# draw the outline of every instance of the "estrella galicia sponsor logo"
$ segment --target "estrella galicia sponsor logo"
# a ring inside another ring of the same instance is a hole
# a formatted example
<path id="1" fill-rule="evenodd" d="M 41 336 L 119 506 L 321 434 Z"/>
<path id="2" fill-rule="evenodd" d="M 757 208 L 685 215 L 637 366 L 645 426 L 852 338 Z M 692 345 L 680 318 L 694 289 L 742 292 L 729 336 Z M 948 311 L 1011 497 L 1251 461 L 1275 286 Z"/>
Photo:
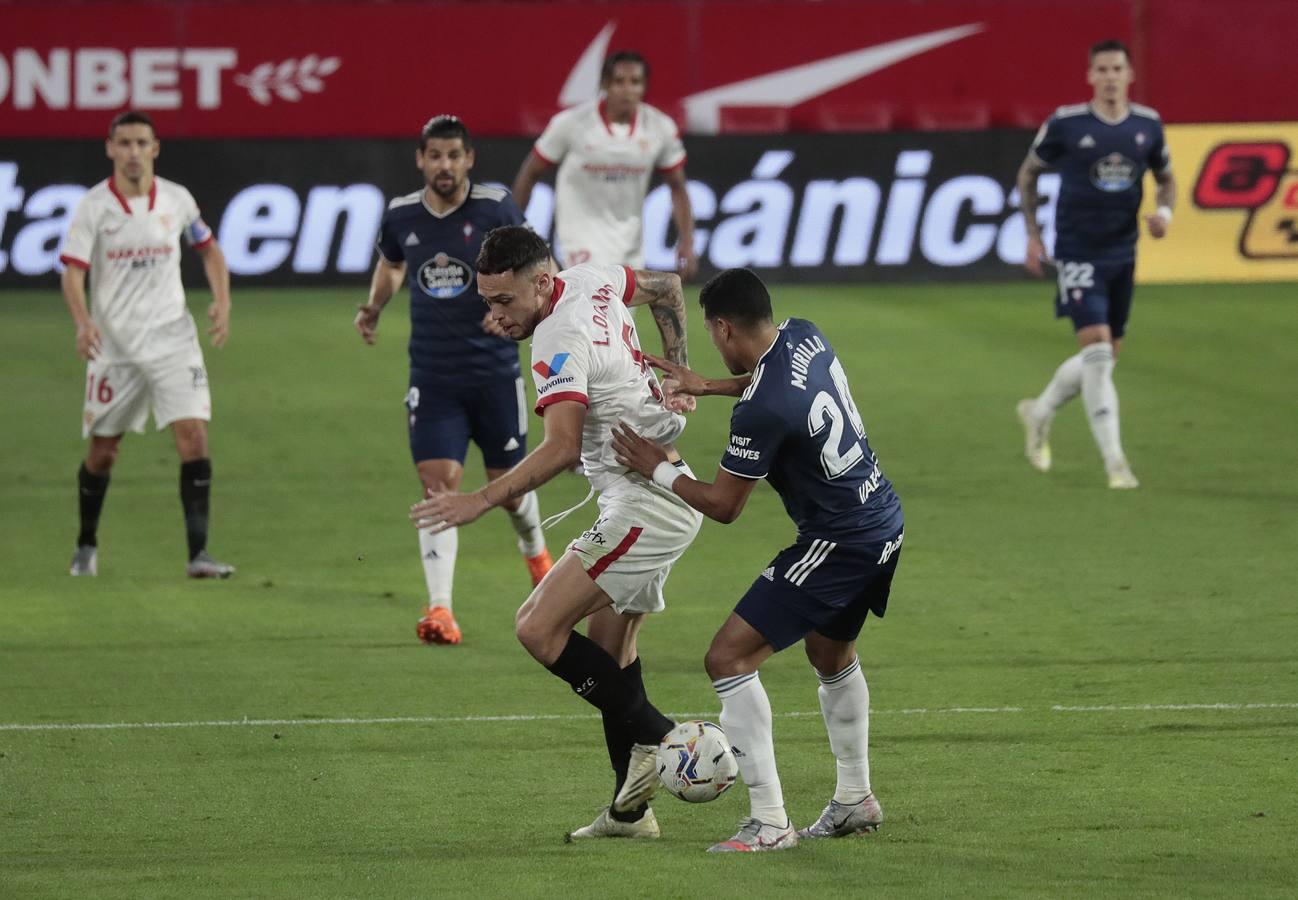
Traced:
<path id="1" fill-rule="evenodd" d="M 1197 178 L 1193 193 L 1194 205 L 1205 210 L 1240 210 L 1248 213 L 1239 237 L 1239 247 L 1242 257 L 1253 259 L 1298 259 L 1298 168 L 1292 165 L 1292 148 L 1283 140 L 1222 142 L 1209 151 Z"/>
<path id="2" fill-rule="evenodd" d="M 549 362 L 543 360 L 536 363 L 532 367 L 535 372 L 545 379 L 549 379 L 559 374 L 571 354 L 564 352 L 556 354 Z"/>
<path id="3" fill-rule="evenodd" d="M 1136 164 L 1119 153 L 1115 152 L 1102 157 L 1091 168 L 1091 181 L 1096 188 L 1105 192 L 1116 193 L 1130 189 L 1136 182 Z"/>
<path id="4" fill-rule="evenodd" d="M 438 253 L 419 267 L 417 275 L 419 287 L 428 295 L 436 299 L 451 299 L 463 293 L 472 285 L 474 275 L 473 270 L 465 263 L 444 253 Z"/>

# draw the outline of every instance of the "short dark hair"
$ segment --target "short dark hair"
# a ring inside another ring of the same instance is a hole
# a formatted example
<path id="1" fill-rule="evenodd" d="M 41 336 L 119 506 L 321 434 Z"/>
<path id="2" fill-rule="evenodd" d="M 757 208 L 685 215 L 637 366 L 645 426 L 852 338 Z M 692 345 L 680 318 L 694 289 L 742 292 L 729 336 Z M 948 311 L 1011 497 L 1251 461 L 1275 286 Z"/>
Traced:
<path id="1" fill-rule="evenodd" d="M 642 67 L 646 83 L 649 81 L 650 67 L 643 55 L 636 51 L 628 50 L 619 50 L 608 56 L 603 63 L 600 80 L 601 84 L 609 82 L 612 78 L 615 66 L 620 63 L 631 63 L 638 64 Z"/>
<path id="2" fill-rule="evenodd" d="M 475 266 L 479 274 L 492 275 L 517 272 L 547 263 L 551 257 L 550 248 L 538 234 L 526 226 L 512 225 L 495 228 L 488 233 L 483 241 Z"/>
<path id="3" fill-rule="evenodd" d="M 449 114 L 441 114 L 429 119 L 422 128 L 419 146 L 420 151 L 425 149 L 429 139 L 460 139 L 466 151 L 472 148 L 471 137 L 466 125 L 459 117 Z"/>
<path id="4" fill-rule="evenodd" d="M 1121 40 L 1115 39 L 1105 39 L 1095 43 L 1089 48 L 1088 61 L 1093 61 L 1098 54 L 1106 52 L 1122 52 L 1128 61 L 1132 58 L 1129 49 Z"/>
<path id="5" fill-rule="evenodd" d="M 747 328 L 772 320 L 772 310 L 769 292 L 759 277 L 748 268 L 726 269 L 712 277 L 702 288 L 699 298 L 706 319 L 724 318 L 738 325 Z"/>
<path id="6" fill-rule="evenodd" d="M 156 130 L 153 120 L 145 113 L 133 110 L 126 110 L 116 115 L 110 123 L 108 135 L 111 139 L 118 126 L 139 124 L 148 126 L 156 137 Z"/>

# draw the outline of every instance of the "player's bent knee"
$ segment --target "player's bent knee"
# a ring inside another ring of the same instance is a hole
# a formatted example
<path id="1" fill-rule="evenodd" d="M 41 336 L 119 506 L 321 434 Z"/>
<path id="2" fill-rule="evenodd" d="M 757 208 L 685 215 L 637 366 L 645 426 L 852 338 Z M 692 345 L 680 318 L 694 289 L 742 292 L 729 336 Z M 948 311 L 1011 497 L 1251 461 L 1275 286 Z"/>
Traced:
<path id="1" fill-rule="evenodd" d="M 705 655 L 704 666 L 709 677 L 713 680 L 744 674 L 755 669 L 743 657 L 734 653 L 731 648 L 714 642 Z"/>
<path id="2" fill-rule="evenodd" d="M 520 607 L 516 614 L 515 625 L 516 636 L 522 646 L 536 659 L 544 665 L 550 665 L 556 660 L 562 651 L 564 635 L 558 634 L 552 624 L 539 614 L 535 603 L 530 599 Z"/>

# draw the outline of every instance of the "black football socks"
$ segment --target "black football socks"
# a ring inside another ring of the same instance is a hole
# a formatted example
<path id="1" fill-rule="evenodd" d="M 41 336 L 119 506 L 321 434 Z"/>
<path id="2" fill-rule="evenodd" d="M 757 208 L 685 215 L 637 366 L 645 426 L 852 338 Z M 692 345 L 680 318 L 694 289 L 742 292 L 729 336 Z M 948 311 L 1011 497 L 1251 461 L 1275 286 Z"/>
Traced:
<path id="1" fill-rule="evenodd" d="M 623 725 L 616 716 L 604 712 L 603 721 L 606 744 L 611 764 L 615 774 L 614 799 L 621 790 L 628 774 L 630 752 L 634 742 Z M 626 683 L 642 697 L 646 697 L 642 678 L 641 661 L 638 657 L 621 670 Z M 624 813 L 618 812 L 610 803 L 609 814 L 616 821 L 631 822 L 638 821 L 644 814 L 648 807 L 647 802 L 632 810 Z"/>
<path id="2" fill-rule="evenodd" d="M 573 631 L 562 653 L 548 669 L 554 674 L 567 682 L 579 696 L 621 725 L 633 743 L 656 744 L 673 726 L 673 722 L 658 711 L 647 699 L 638 678 L 630 679 L 605 650 L 585 636 Z"/>
<path id="3" fill-rule="evenodd" d="M 97 528 L 110 480 L 109 471 L 99 475 L 91 473 L 83 462 L 78 472 L 79 494 L 80 529 L 77 541 L 78 546 L 97 546 Z"/>
<path id="4" fill-rule="evenodd" d="M 210 459 L 205 458 L 181 463 L 180 471 L 180 495 L 184 514 L 189 556 L 191 561 L 201 552 L 206 549 L 209 517 L 209 503 L 212 472 Z"/>

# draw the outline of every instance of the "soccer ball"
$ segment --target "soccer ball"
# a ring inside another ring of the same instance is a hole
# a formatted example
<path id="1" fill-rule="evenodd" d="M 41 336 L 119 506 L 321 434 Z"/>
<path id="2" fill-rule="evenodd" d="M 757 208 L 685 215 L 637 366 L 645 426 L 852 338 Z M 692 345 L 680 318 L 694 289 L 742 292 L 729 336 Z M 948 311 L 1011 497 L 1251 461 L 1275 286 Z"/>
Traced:
<path id="1" fill-rule="evenodd" d="M 738 764 L 725 732 L 715 723 L 695 720 L 679 723 L 660 743 L 657 753 L 658 774 L 663 786 L 675 796 L 688 802 L 705 802 L 713 800 L 733 784 L 738 774 Z"/>

